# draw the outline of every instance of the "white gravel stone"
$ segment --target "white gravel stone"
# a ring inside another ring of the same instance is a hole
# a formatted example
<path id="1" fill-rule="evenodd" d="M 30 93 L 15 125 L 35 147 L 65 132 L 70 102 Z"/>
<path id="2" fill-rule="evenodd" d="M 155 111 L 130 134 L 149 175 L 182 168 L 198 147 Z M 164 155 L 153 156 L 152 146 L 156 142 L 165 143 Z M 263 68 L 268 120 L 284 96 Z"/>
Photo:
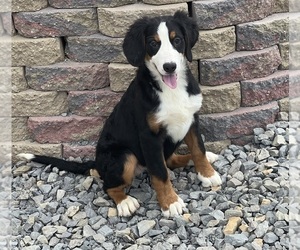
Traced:
<path id="1" fill-rule="evenodd" d="M 80 209 L 79 206 L 71 206 L 67 209 L 66 214 L 68 217 L 73 217 L 79 210 Z"/>
<path id="2" fill-rule="evenodd" d="M 149 232 L 156 224 L 157 223 L 153 220 L 142 220 L 144 221 L 140 221 L 137 225 L 138 230 L 139 234 L 139 236 L 143 236 Z"/>

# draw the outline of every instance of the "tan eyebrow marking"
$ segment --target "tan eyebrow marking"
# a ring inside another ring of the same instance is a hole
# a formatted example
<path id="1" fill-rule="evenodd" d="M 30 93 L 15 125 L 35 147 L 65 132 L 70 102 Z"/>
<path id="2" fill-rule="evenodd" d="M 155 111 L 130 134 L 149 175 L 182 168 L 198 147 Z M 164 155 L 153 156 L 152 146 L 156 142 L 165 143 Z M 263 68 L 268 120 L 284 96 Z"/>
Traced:
<path id="1" fill-rule="evenodd" d="M 156 34 L 155 36 L 154 34 L 154 39 L 156 42 L 160 42 L 160 38 L 158 34 Z"/>
<path id="2" fill-rule="evenodd" d="M 176 32 L 175 31 L 171 31 L 170 34 L 170 38 L 173 39 L 176 37 Z"/>

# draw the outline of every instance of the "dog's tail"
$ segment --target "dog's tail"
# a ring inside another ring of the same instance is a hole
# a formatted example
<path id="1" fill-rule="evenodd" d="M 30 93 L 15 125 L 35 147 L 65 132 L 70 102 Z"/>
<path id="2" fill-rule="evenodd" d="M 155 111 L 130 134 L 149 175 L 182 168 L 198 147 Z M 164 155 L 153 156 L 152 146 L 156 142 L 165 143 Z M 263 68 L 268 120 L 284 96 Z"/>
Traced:
<path id="1" fill-rule="evenodd" d="M 91 170 L 95 169 L 96 163 L 95 165 L 95 161 L 89 161 L 81 163 L 80 162 L 68 161 L 61 159 L 53 157 L 37 155 L 25 153 L 18 154 L 19 157 L 25 159 L 29 161 L 33 161 L 38 163 L 50 165 L 53 167 L 57 167 L 59 170 L 63 170 L 77 174 L 90 175 L 92 175 L 90 170 Z"/>

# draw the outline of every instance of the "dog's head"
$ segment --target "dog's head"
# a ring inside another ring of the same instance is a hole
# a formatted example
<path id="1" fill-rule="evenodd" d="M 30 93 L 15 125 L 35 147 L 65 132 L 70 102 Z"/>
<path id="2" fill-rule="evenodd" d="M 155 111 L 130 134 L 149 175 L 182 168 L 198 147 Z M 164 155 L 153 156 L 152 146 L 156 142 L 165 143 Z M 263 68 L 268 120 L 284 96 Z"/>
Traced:
<path id="1" fill-rule="evenodd" d="M 151 72 L 155 72 L 155 76 L 160 76 L 162 81 L 171 88 L 176 88 L 177 83 L 176 79 L 177 73 L 185 69 L 185 57 L 188 61 L 192 61 L 192 54 L 191 50 L 197 41 L 199 33 L 197 25 L 195 21 L 187 16 L 184 12 L 178 11 L 172 16 L 149 18 L 145 17 L 137 20 L 134 24 L 130 26 L 129 30 L 125 37 L 123 45 L 124 54 L 127 58 L 128 62 L 134 66 L 141 66 L 144 62 Z"/>

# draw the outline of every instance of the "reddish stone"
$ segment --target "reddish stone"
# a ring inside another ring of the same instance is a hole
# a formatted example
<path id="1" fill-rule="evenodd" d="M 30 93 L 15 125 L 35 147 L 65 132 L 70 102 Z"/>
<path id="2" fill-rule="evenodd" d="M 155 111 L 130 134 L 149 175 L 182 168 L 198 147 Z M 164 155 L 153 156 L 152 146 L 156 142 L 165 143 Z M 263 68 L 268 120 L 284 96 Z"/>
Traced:
<path id="1" fill-rule="evenodd" d="M 213 28 L 228 26 L 251 21 L 259 20 L 267 16 L 272 13 L 273 9 L 273 0 L 206 0 L 202 1 L 193 1 L 193 6 L 196 19 L 200 29 L 215 29 Z"/>
<path id="2" fill-rule="evenodd" d="M 222 58 L 200 60 L 200 83 L 203 85 L 216 85 L 250 79 L 264 77 L 271 74 L 275 72 L 281 63 L 281 59 L 278 47 L 274 45 L 273 47 L 257 51 L 245 52 L 247 51 L 239 52 L 235 52 Z"/>
<path id="3" fill-rule="evenodd" d="M 126 63 L 127 61 L 123 53 L 122 45 L 123 41 L 123 38 L 113 38 L 101 35 L 100 33 L 95 35 L 87 36 L 81 36 L 67 37 L 66 42 L 67 40 L 66 49 L 66 55 L 72 60 L 82 62 L 97 62 L 112 63 L 110 62 Z"/>
<path id="4" fill-rule="evenodd" d="M 268 124 L 274 122 L 279 111 L 279 108 L 277 102 L 273 102 L 262 106 L 240 108 L 232 112 L 214 114 L 204 115 L 200 115 L 199 119 L 201 126 L 202 131 L 207 141 L 218 141 L 228 139 L 237 139 L 244 136 L 251 135 L 255 127 L 264 127 Z"/>
<path id="5" fill-rule="evenodd" d="M 95 158 L 96 147 L 91 145 L 86 145 L 84 146 L 67 144 L 63 144 L 63 158 L 67 158 L 72 157 L 77 158 L 75 157 L 86 158 L 91 159 L 91 160 Z"/>
<path id="6" fill-rule="evenodd" d="M 264 19 L 259 21 L 246 23 L 237 25 L 236 29 L 237 39 L 237 50 L 256 50 L 265 48 L 281 43 L 287 42 L 289 39 L 289 13 L 283 13 L 279 14 L 275 14 L 268 17 Z"/>
<path id="7" fill-rule="evenodd" d="M 279 71 L 271 75 L 263 78 L 258 78 L 251 80 L 241 81 L 241 106 L 254 106 L 264 104 L 276 100 L 281 99 L 288 96 L 289 90 L 289 75 L 288 71 Z"/>
<path id="8" fill-rule="evenodd" d="M 73 91 L 69 92 L 68 98 L 69 108 L 71 113 L 76 115 L 87 116 L 109 116 L 113 109 L 119 101 L 123 94 L 124 93 L 119 93 L 113 92 L 107 89 L 92 91 Z"/>
<path id="9" fill-rule="evenodd" d="M 108 65 L 99 63 L 79 63 L 68 61 L 60 63 L 44 66 L 26 67 L 26 78 L 29 86 L 36 90 L 54 90 L 58 91 L 71 90 L 93 90 L 103 88 L 109 86 Z"/>
<path id="10" fill-rule="evenodd" d="M 40 143 L 50 143 L 73 142 L 77 142 L 86 141 L 93 142 L 98 141 L 99 133 L 103 125 L 103 118 L 99 117 L 89 117 L 69 116 L 67 117 L 58 116 L 54 117 L 30 117 L 28 120 L 28 127 L 31 134 L 34 140 Z"/>
<path id="11" fill-rule="evenodd" d="M 47 8 L 39 11 L 33 12 L 23 12 L 15 13 L 13 17 L 15 27 L 22 36 L 29 37 L 54 37 L 65 36 L 88 35 L 93 34 L 98 32 L 98 23 L 96 9 L 61 9 Z"/>

